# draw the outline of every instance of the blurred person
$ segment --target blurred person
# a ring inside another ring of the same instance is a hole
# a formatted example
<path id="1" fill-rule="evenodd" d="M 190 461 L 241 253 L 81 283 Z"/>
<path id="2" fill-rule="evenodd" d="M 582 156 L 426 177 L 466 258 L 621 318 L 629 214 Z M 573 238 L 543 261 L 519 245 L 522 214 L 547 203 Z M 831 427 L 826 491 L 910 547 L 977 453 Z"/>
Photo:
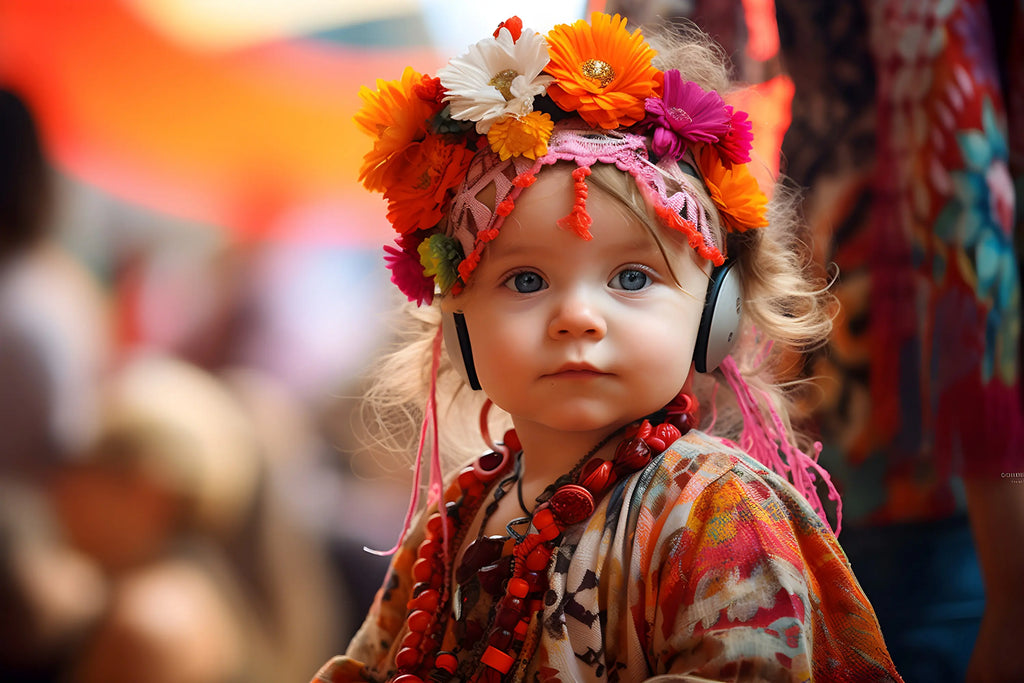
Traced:
<path id="1" fill-rule="evenodd" d="M 742 2 L 692 4 L 685 13 L 703 26 L 717 18 L 734 27 L 745 9 L 777 22 L 782 59 L 753 65 L 742 35 L 729 48 L 754 79 L 783 68 L 795 83 L 791 122 L 782 147 L 782 170 L 805 190 L 804 207 L 821 263 L 837 263 L 839 278 L 833 290 L 844 305 L 829 346 L 810 365 L 827 400 L 816 415 L 824 447 L 821 459 L 842 489 L 846 522 L 840 540 L 876 610 L 895 662 L 908 681 L 1024 681 L 1024 660 L 1008 655 L 1024 633 L 1024 554 L 1018 541 L 1024 534 L 1024 484 L 1013 475 L 1024 470 L 1024 428 L 1020 392 L 1020 188 L 1024 186 L 1024 3 L 974 0 L 940 3 L 863 2 L 826 4 L 804 0 L 777 0 L 773 3 Z"/>
<path id="2" fill-rule="evenodd" d="M 108 366 L 111 348 L 107 295 L 93 276 L 62 246 L 50 216 L 54 203 L 52 170 L 47 163 L 32 113 L 19 93 L 0 89 L 0 350 L 0 475 L 36 478 L 44 468 L 73 451 L 81 449 L 95 425 L 96 390 Z"/>
<path id="3" fill-rule="evenodd" d="M 387 270 L 377 266 L 377 255 L 362 247 L 333 243 L 303 232 L 311 227 L 279 216 L 282 223 L 271 240 L 238 244 L 227 239 L 187 253 L 166 255 L 158 247 L 141 253 L 121 281 L 136 343 L 158 347 L 225 379 L 254 415 L 267 460 L 266 486 L 273 491 L 276 518 L 284 514 L 296 522 L 315 553 L 327 552 L 332 588 L 344 594 L 331 615 L 331 603 L 319 597 L 302 612 L 301 621 L 332 618 L 346 643 L 352 625 L 363 617 L 387 564 L 361 551 L 364 546 L 385 543 L 401 496 L 388 482 L 371 482 L 345 467 L 350 461 L 343 452 L 351 441 L 352 424 L 336 429 L 337 397 L 349 394 L 354 375 L 365 366 L 381 335 Z M 302 599 L 294 588 L 288 593 L 293 610 Z M 275 555 L 296 557 L 294 551 Z"/>
<path id="4" fill-rule="evenodd" d="M 37 487 L 12 480 L 0 480 L 0 680 L 26 683 L 58 681 L 76 658 L 81 647 L 97 623 L 106 603 L 105 583 L 97 565 L 65 543 L 50 509 Z"/>
<path id="5" fill-rule="evenodd" d="M 285 579 L 322 591 L 314 568 L 299 567 L 287 578 L 281 571 L 281 543 L 302 549 L 301 539 L 278 517 L 265 488 L 265 461 L 259 432 L 245 406 L 222 381 L 192 365 L 169 357 L 147 354 L 130 359 L 113 378 L 104 397 L 100 431 L 83 456 L 54 472 L 51 487 L 54 503 L 71 542 L 100 565 L 109 581 L 110 602 L 70 676 L 76 682 L 207 683 L 290 680 L 310 667 L 309 661 L 292 653 L 311 647 L 310 659 L 331 642 L 330 631 L 311 613 L 309 631 L 295 634 L 296 620 L 283 618 L 279 599 L 288 589 L 303 593 L 305 586 L 285 587 Z"/>

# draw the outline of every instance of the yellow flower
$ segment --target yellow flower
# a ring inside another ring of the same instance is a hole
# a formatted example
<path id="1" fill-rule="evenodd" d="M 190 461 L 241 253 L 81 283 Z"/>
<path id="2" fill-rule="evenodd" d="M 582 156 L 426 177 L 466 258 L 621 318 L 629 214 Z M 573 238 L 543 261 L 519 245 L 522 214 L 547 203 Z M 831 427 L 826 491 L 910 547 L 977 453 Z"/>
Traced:
<path id="1" fill-rule="evenodd" d="M 640 31 L 628 32 L 625 27 L 626 21 L 617 14 L 613 16 L 594 12 L 590 24 L 581 19 L 571 25 L 559 24 L 547 36 L 550 60 L 545 70 L 557 80 L 548 87 L 547 94 L 559 107 L 567 111 L 576 111 L 582 119 L 592 126 L 608 130 L 631 125 L 643 119 L 645 98 L 654 96 L 661 83 L 662 73 L 650 64 L 656 53 L 645 41 Z"/>
<path id="2" fill-rule="evenodd" d="M 554 125 L 550 116 L 546 113 L 534 111 L 522 117 L 506 116 L 492 125 L 487 135 L 492 151 L 500 156 L 502 162 L 513 156 L 523 156 L 534 160 L 547 152 L 547 143 L 550 138 Z"/>

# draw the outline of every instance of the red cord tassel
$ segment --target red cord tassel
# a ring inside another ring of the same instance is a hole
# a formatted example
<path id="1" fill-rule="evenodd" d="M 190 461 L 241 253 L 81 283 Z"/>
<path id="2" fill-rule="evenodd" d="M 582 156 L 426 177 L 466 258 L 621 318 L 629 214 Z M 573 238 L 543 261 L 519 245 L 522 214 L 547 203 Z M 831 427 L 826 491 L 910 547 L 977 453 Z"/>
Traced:
<path id="1" fill-rule="evenodd" d="M 586 201 L 589 190 L 584 179 L 591 174 L 591 168 L 582 166 L 572 172 L 574 183 L 575 199 L 573 207 L 569 215 L 557 221 L 557 225 L 564 229 L 571 230 L 583 239 L 590 241 L 593 237 L 589 229 L 592 224 L 592 219 L 586 211 Z"/>

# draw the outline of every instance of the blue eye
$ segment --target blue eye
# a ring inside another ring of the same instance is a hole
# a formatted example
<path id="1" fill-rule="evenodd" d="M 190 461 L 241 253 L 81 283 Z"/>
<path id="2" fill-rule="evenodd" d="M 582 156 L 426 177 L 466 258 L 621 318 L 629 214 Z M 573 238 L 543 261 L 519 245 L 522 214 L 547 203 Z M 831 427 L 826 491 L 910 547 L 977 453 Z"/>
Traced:
<path id="1" fill-rule="evenodd" d="M 546 284 L 541 276 L 534 272 L 530 271 L 522 271 L 510 277 L 505 283 L 506 286 L 520 293 L 530 293 L 538 291 L 546 287 Z"/>
<path id="2" fill-rule="evenodd" d="M 632 291 L 641 290 L 650 284 L 650 278 L 644 271 L 636 269 L 626 269 L 615 275 L 610 283 L 611 288 Z"/>

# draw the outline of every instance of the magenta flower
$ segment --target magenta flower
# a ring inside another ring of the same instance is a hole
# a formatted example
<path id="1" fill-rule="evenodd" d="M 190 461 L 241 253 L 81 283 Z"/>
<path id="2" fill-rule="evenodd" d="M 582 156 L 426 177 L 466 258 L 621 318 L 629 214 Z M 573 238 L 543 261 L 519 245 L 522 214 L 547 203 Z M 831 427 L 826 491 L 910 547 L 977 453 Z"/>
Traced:
<path id="1" fill-rule="evenodd" d="M 391 271 L 391 280 L 408 299 L 419 306 L 432 303 L 434 288 L 434 280 L 424 275 L 417 250 L 418 245 L 421 239 L 409 240 L 406 235 L 396 239 L 397 248 L 388 245 L 384 245 L 386 267 Z"/>
<path id="2" fill-rule="evenodd" d="M 645 109 L 648 114 L 643 126 L 652 129 L 652 149 L 657 156 L 681 159 L 687 148 L 687 143 L 700 142 L 714 143 L 729 132 L 730 116 L 720 95 L 712 91 L 706 91 L 694 82 L 683 80 L 677 69 L 665 72 L 662 98 L 646 98 Z"/>
<path id="3" fill-rule="evenodd" d="M 739 110 L 734 110 L 732 106 L 726 104 L 725 108 L 730 117 L 730 127 L 728 132 L 720 138 L 717 146 L 722 158 L 729 164 L 744 164 L 751 161 L 752 136 L 752 124 L 746 112 Z"/>

